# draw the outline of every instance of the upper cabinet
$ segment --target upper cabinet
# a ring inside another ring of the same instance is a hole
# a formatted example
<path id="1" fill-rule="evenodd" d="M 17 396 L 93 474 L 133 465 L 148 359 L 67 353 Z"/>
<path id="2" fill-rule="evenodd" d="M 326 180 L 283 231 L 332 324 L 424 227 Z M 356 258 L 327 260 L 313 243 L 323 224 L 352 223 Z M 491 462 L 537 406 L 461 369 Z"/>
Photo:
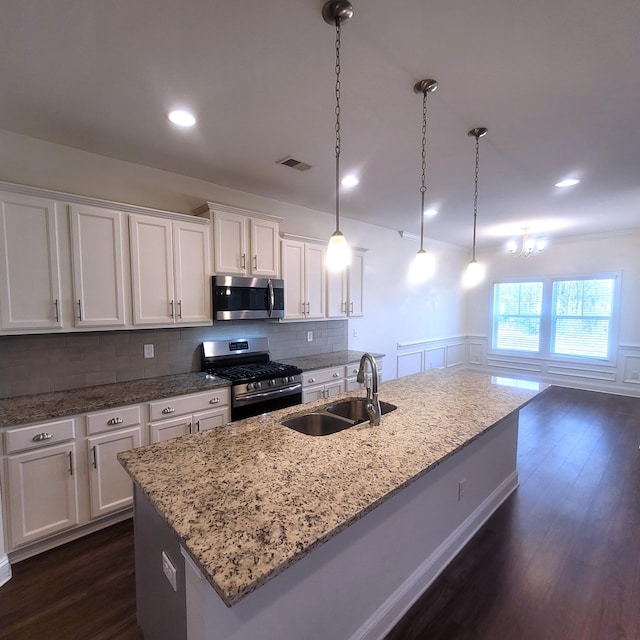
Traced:
<path id="1" fill-rule="evenodd" d="M 3 330 L 18 331 L 37 329 L 53 330 L 63 327 L 60 254 L 58 219 L 61 214 L 60 205 L 52 200 L 19 194 L 0 192 L 0 325 Z"/>
<path id="2" fill-rule="evenodd" d="M 212 324 L 209 249 L 209 225 L 200 222 L 179 221 L 145 215 L 130 215 L 132 296 L 134 325 L 153 325 L 182 324 L 187 325 Z"/>
<path id="3" fill-rule="evenodd" d="M 364 315 L 364 251 L 353 251 L 351 263 L 347 270 L 339 272 L 328 272 L 327 277 L 327 317 L 335 318 L 360 316 Z"/>
<path id="4" fill-rule="evenodd" d="M 125 243 L 127 236 L 125 214 L 118 211 L 89 206 L 70 205 L 74 323 L 76 327 L 125 327 L 128 323 L 128 313 L 125 305 L 126 291 L 129 285 L 128 258 L 128 247 Z"/>
<path id="5" fill-rule="evenodd" d="M 276 217 L 213 203 L 207 203 L 193 212 L 200 216 L 208 217 L 213 223 L 213 261 L 215 274 L 222 274 L 280 278 L 279 245 L 279 226 L 281 219 Z"/>
<path id="6" fill-rule="evenodd" d="M 324 245 L 308 242 L 304 242 L 286 237 L 282 241 L 282 269 L 285 286 L 285 320 L 300 320 L 321 319 L 325 317 L 325 271 L 324 267 L 325 255 L 325 249 Z"/>

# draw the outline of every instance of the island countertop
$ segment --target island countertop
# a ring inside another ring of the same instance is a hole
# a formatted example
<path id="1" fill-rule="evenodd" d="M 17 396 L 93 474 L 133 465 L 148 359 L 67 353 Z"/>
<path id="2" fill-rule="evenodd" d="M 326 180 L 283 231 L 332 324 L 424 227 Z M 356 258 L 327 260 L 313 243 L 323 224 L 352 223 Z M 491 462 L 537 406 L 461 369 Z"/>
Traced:
<path id="1" fill-rule="evenodd" d="M 521 389 L 513 380 L 502 383 L 488 375 L 459 371 L 434 370 L 386 382 L 380 388 L 380 399 L 395 404 L 399 408 L 383 416 L 381 426 L 359 425 L 329 436 L 318 437 L 306 436 L 279 424 L 284 417 L 312 411 L 328 404 L 326 399 L 236 422 L 224 427 L 119 453 L 120 461 L 141 490 L 171 528 L 226 605 L 231 606 L 447 458 L 463 448 L 539 393 L 533 384 Z M 346 393 L 331 400 L 363 394 Z"/>

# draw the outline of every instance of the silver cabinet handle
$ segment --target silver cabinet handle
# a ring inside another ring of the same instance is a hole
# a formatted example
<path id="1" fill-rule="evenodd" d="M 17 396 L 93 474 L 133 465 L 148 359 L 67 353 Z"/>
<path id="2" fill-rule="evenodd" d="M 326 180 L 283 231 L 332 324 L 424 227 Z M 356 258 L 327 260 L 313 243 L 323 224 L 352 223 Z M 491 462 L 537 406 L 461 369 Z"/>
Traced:
<path id="1" fill-rule="evenodd" d="M 354 304 L 352 300 L 350 303 L 350 313 L 353 314 L 354 310 Z"/>
<path id="2" fill-rule="evenodd" d="M 210 404 L 214 405 L 219 403 L 220 401 L 219 397 L 214 397 L 209 401 L 209 405 Z"/>
<path id="3" fill-rule="evenodd" d="M 246 255 L 244 252 L 241 257 L 242 263 L 241 267 L 243 270 L 246 269 Z"/>
<path id="4" fill-rule="evenodd" d="M 199 433 L 200 431 L 200 421 L 196 421 L 195 426 L 196 428 L 196 432 Z"/>
<path id="5" fill-rule="evenodd" d="M 340 376 L 341 375 L 337 372 L 334 372 L 333 375 L 334 378 L 339 378 Z"/>
<path id="6" fill-rule="evenodd" d="M 78 318 L 81 322 L 82 320 L 82 307 L 81 300 L 79 299 L 77 300 L 78 312 Z"/>
<path id="7" fill-rule="evenodd" d="M 123 423 L 123 419 L 119 417 L 115 417 L 110 419 L 107 421 L 107 424 L 111 426 L 121 424 Z"/>
<path id="8" fill-rule="evenodd" d="M 170 317 L 173 318 L 174 318 L 174 302 L 172 299 L 169 304 L 170 304 Z"/>
<path id="9" fill-rule="evenodd" d="M 182 302 L 180 299 L 177 303 L 178 307 L 178 318 L 182 319 Z"/>
<path id="10" fill-rule="evenodd" d="M 54 302 L 55 318 L 56 322 L 59 322 L 59 303 L 58 299 L 55 299 Z"/>
<path id="11" fill-rule="evenodd" d="M 254 257 L 254 269 L 258 270 L 257 269 L 257 254 L 255 254 Z"/>
<path id="12" fill-rule="evenodd" d="M 310 312 L 310 303 L 308 300 L 306 303 L 306 311 L 308 315 Z"/>
<path id="13" fill-rule="evenodd" d="M 74 472 L 73 465 L 73 455 L 71 451 L 70 450 L 68 454 L 69 458 L 69 472 L 70 476 L 73 476 Z"/>
<path id="14" fill-rule="evenodd" d="M 53 438 L 53 435 L 47 432 L 43 432 L 34 436 L 32 439 L 33 442 L 39 442 L 51 439 Z"/>
<path id="15" fill-rule="evenodd" d="M 175 408 L 170 406 L 168 407 L 164 407 L 166 408 L 162 409 L 162 414 L 171 414 L 175 412 Z"/>
<path id="16" fill-rule="evenodd" d="M 312 377 L 308 379 L 309 384 L 310 383 L 314 383 L 316 381 L 315 378 Z"/>
<path id="17" fill-rule="evenodd" d="M 97 458 L 96 447 L 95 444 L 92 448 L 92 454 L 93 460 L 92 464 L 95 469 L 97 469 Z"/>
<path id="18" fill-rule="evenodd" d="M 346 314 L 347 312 L 347 303 L 348 302 L 344 301 L 342 303 L 342 312 Z"/>

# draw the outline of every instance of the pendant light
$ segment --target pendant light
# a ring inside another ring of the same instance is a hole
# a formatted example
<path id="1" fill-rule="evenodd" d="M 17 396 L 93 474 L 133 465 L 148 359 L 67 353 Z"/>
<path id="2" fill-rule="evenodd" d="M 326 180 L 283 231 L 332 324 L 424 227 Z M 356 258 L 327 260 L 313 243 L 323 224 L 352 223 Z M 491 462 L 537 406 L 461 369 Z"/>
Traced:
<path id="1" fill-rule="evenodd" d="M 335 71 L 336 75 L 335 90 L 336 105 L 335 110 L 336 119 L 335 130 L 336 135 L 335 146 L 335 200 L 336 228 L 329 241 L 327 249 L 326 262 L 329 271 L 342 271 L 351 263 L 351 253 L 344 236 L 339 227 L 339 210 L 340 170 L 339 165 L 341 145 L 340 126 L 340 58 L 341 36 L 341 25 L 353 16 L 353 9 L 351 3 L 346 0 L 329 0 L 323 7 L 322 14 L 325 22 L 336 27 L 336 42 L 335 46 L 336 54 Z"/>
<path id="2" fill-rule="evenodd" d="M 468 287 L 472 287 L 480 283 L 484 279 L 485 267 L 476 261 L 476 255 L 477 210 L 478 190 L 479 160 L 479 139 L 489 133 L 486 127 L 478 127 L 469 131 L 468 135 L 475 138 L 475 175 L 474 198 L 473 238 L 472 253 L 472 259 L 468 265 L 463 278 L 463 284 Z"/>
<path id="3" fill-rule="evenodd" d="M 437 88 L 437 81 L 430 79 L 425 79 L 416 83 L 413 88 L 415 93 L 422 94 L 422 146 L 421 181 L 420 192 L 421 196 L 420 215 L 420 248 L 415 257 L 410 273 L 410 281 L 417 283 L 427 280 L 433 274 L 435 265 L 434 264 L 433 256 L 425 251 L 424 246 L 424 231 L 425 201 L 426 187 L 425 182 L 426 160 L 426 133 L 427 111 L 427 94 L 434 92 Z"/>

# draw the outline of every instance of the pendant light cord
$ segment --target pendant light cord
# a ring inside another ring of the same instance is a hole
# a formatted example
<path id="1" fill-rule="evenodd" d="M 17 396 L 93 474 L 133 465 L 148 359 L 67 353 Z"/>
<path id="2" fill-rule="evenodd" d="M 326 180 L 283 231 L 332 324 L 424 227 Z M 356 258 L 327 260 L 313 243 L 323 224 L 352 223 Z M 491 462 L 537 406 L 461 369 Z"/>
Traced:
<path id="1" fill-rule="evenodd" d="M 341 36 L 341 21 L 340 17 L 336 17 L 336 41 L 335 45 L 336 55 L 335 69 L 336 77 L 335 89 L 336 105 L 335 109 L 336 121 L 335 127 L 336 139 L 335 143 L 336 167 L 335 181 L 336 201 L 335 207 L 336 209 L 336 233 L 339 233 L 339 200 L 340 178 L 340 153 L 341 147 L 340 124 L 340 58 Z"/>
<path id="2" fill-rule="evenodd" d="M 480 135 L 476 135 L 475 152 L 475 174 L 474 197 L 474 213 L 473 234 L 472 257 L 472 262 L 476 262 L 476 238 L 477 216 L 478 188 L 479 164 L 479 141 Z"/>
<path id="3" fill-rule="evenodd" d="M 426 188 L 425 184 L 426 164 L 426 132 L 427 110 L 427 89 L 425 89 L 423 93 L 422 126 L 422 162 L 421 167 L 422 171 L 421 176 L 421 185 L 420 190 L 421 198 L 420 221 L 421 221 L 420 230 L 420 252 L 424 252 L 424 208 Z"/>

